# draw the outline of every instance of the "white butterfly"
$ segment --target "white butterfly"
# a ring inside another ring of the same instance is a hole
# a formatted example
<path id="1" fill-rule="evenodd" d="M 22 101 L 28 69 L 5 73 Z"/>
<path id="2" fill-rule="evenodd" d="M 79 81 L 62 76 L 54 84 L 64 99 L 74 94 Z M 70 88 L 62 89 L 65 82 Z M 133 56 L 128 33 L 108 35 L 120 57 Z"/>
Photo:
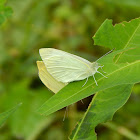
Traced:
<path id="1" fill-rule="evenodd" d="M 103 75 L 103 74 L 98 71 L 98 68 L 102 68 L 104 66 L 100 66 L 97 62 L 90 62 L 87 60 L 78 56 L 72 54 L 59 50 L 51 48 L 43 48 L 39 50 L 40 54 L 41 57 L 46 67 L 48 72 L 58 81 L 63 82 L 61 83 L 66 83 L 74 81 L 78 81 L 80 80 L 87 79 L 84 85 L 83 86 L 85 85 L 88 80 L 88 77 L 93 76 L 93 77 L 95 81 L 96 85 L 98 85 L 94 75 L 96 74 L 94 73 L 99 73 L 103 76 L 107 78 L 107 77 Z M 107 53 L 107 54 L 111 52 L 111 51 Z"/>

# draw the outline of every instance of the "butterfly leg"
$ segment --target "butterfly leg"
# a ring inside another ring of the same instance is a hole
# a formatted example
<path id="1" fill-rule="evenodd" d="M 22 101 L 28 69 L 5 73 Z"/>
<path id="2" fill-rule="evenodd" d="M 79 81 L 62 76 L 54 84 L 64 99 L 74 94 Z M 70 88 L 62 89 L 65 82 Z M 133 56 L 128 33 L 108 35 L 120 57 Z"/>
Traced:
<path id="1" fill-rule="evenodd" d="M 88 79 L 88 77 L 86 81 L 82 87 L 87 83 Z"/>
<path id="2" fill-rule="evenodd" d="M 104 67 L 104 64 L 103 66 L 100 66 L 101 70 L 105 73 L 107 73 L 101 68 Z"/>
<path id="3" fill-rule="evenodd" d="M 100 74 L 104 77 L 107 78 L 109 78 L 103 75 L 103 74 L 98 71 L 96 72 Z"/>
<path id="4" fill-rule="evenodd" d="M 94 80 L 97 86 L 98 86 L 96 79 L 95 78 L 93 74 L 93 76 Z"/>
<path id="5" fill-rule="evenodd" d="M 68 107 L 67 105 L 64 115 L 63 120 L 64 121 L 67 113 Z"/>
<path id="6" fill-rule="evenodd" d="M 82 104 L 84 104 L 83 100 L 81 99 Z"/>

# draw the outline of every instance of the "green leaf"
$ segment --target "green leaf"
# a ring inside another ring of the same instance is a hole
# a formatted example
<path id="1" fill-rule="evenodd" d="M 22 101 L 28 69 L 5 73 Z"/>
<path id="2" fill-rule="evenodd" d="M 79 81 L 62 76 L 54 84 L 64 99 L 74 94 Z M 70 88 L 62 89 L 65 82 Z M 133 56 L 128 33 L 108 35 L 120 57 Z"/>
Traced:
<path id="1" fill-rule="evenodd" d="M 108 20 L 108 19 L 104 21 L 104 22 L 101 26 L 96 33 L 93 38 L 94 40 L 94 44 L 97 45 L 106 47 L 111 49 L 116 48 L 116 50 L 118 50 L 128 48 L 132 48 L 136 47 L 137 49 L 132 50 L 129 52 L 122 53 L 124 52 L 122 52 L 114 59 L 115 63 L 122 62 L 131 62 L 137 59 L 138 61 L 140 54 L 140 38 L 139 40 L 140 34 L 140 18 L 136 18 L 138 19 L 131 20 L 130 22 L 123 22 L 114 26 L 112 24 L 112 20 Z M 133 60 L 132 58 L 131 60 L 132 55 L 133 57 Z"/>
<path id="2" fill-rule="evenodd" d="M 11 8 L 9 7 L 7 7 L 5 6 L 6 0 L 1 0 L 0 3 L 0 26 L 6 19 L 7 18 L 11 16 L 13 12 Z"/>
<path id="3" fill-rule="evenodd" d="M 115 112 L 127 101 L 129 96 L 130 96 L 131 90 L 132 85 L 121 85 L 116 87 L 115 87 L 102 91 L 98 92 L 94 97 L 89 108 L 82 119 L 74 130 L 70 138 L 73 139 L 78 139 L 95 140 L 96 136 L 95 131 L 93 134 L 93 131 L 98 124 L 101 123 L 111 120 Z M 95 41 L 95 45 L 96 44 L 108 47 L 109 46 L 112 50 L 111 45 L 116 45 L 116 41 L 118 42 L 120 40 L 115 40 L 115 37 L 117 35 L 122 34 L 123 38 L 126 34 L 117 30 L 122 28 L 122 24 L 115 25 L 115 27 L 113 27 L 110 21 L 106 20 L 102 25 L 95 35 L 94 37 Z M 133 62 L 140 59 L 139 48 L 139 47 L 134 46 L 129 42 L 136 42 L 135 40 L 139 40 L 137 39 L 139 34 L 139 33 L 136 34 L 137 30 L 139 32 L 138 30 L 139 26 L 138 27 L 134 33 L 129 36 L 129 41 L 125 42 L 127 40 L 124 40 L 124 41 L 126 45 L 123 45 L 123 42 L 120 42 L 120 48 L 116 48 L 119 49 L 123 49 L 133 47 L 137 47 L 134 49 L 130 49 L 126 51 L 118 53 L 114 58 L 113 60 L 115 63 L 119 62 L 123 63 L 128 62 Z M 134 25 L 133 23 L 133 26 L 129 24 L 129 26 L 126 30 L 131 30 L 131 29 Z M 108 36 L 112 37 L 110 40 L 110 42 L 106 41 Z M 138 41 L 137 41 L 137 46 L 139 46 L 140 42 Z M 105 33 L 106 31 L 106 34 L 102 34 Z M 118 32 L 120 33 L 115 33 Z"/>
<path id="4" fill-rule="evenodd" d="M 131 20 L 130 22 L 125 22 L 125 21 L 119 24 L 112 25 L 112 20 L 110 20 L 106 19 L 102 25 L 100 27 L 96 33 L 93 38 L 94 40 L 95 45 L 97 45 L 107 47 L 111 49 L 116 48 L 117 50 L 129 47 L 131 48 L 132 47 L 139 46 L 140 42 L 139 38 L 140 30 L 140 18 L 136 18 L 138 19 Z"/>
<path id="5" fill-rule="evenodd" d="M 18 109 L 21 104 L 22 103 L 19 104 L 13 108 L 7 111 L 0 114 L 0 127 L 8 117 Z"/>
<path id="6" fill-rule="evenodd" d="M 65 87 L 47 101 L 39 108 L 38 112 L 44 115 L 48 115 L 66 106 L 76 102 L 95 93 L 105 89 L 113 87 L 118 85 L 127 84 L 132 84 L 136 83 L 140 81 L 139 68 L 140 70 L 140 60 L 135 61 L 131 63 L 129 63 L 115 64 L 113 61 L 114 56 L 123 51 L 117 51 L 99 60 L 99 63 L 104 65 L 104 71 L 108 73 L 105 75 L 109 78 L 105 78 L 99 75 L 100 74 L 95 74 L 95 78 L 97 79 L 98 85 L 97 87 L 92 77 L 90 77 L 87 83 L 84 87 L 82 87 L 85 82 L 85 80 L 77 82 L 70 83 L 69 85 Z"/>
<path id="7" fill-rule="evenodd" d="M 117 86 L 97 93 L 96 94 L 93 98 L 88 108 L 88 109 L 82 119 L 77 125 L 75 129 L 73 131 L 71 136 L 70 137 L 71 140 L 82 140 L 80 139 L 89 140 L 96 140 L 96 133 L 94 132 L 93 131 L 98 124 L 101 123 L 111 120 L 112 120 L 113 116 L 116 111 L 117 110 L 125 104 L 129 97 L 131 93 L 131 90 L 133 85 L 119 85 L 121 86 Z"/>
<path id="8" fill-rule="evenodd" d="M 125 104 L 129 96 L 130 96 L 132 85 L 121 85 L 116 87 L 115 87 L 102 91 L 98 92 L 94 97 L 89 108 L 85 114 L 82 120 L 82 121 L 79 122 L 77 126 L 74 130 L 71 136 L 71 139 L 77 139 L 96 140 L 96 136 L 95 131 L 93 134 L 93 131 L 98 124 L 101 123 L 111 120 L 115 112 L 124 104 Z M 127 29 L 121 30 L 126 27 L 124 26 L 124 27 L 120 24 L 116 25 L 113 27 L 111 22 L 107 19 L 102 25 L 95 35 L 94 37 L 95 43 L 96 44 L 108 47 L 110 48 L 118 42 L 120 46 L 116 49 L 124 49 L 132 47 L 137 47 L 134 49 L 130 49 L 126 51 L 118 53 L 114 58 L 113 60 L 115 63 L 119 62 L 123 63 L 128 62 L 133 62 L 140 59 L 139 48 L 140 41 L 138 40 L 139 32 L 139 24 L 138 26 L 132 34 L 128 36 L 130 37 L 126 39 L 124 36 L 126 36 L 126 30 L 123 34 L 122 30 L 123 31 Z M 135 26 L 135 25 L 131 20 L 130 24 L 125 25 L 128 26 L 127 31 L 130 31 L 133 26 Z M 118 38 L 119 32 L 122 38 Z M 111 42 L 106 41 L 108 37 L 110 37 L 109 41 Z M 137 46 L 133 45 L 135 41 L 135 44 L 137 41 Z M 136 22 L 138 20 L 134 20 L 136 24 Z M 124 43 L 126 44 L 124 46 L 123 42 Z M 122 41 L 119 40 L 122 39 Z"/>

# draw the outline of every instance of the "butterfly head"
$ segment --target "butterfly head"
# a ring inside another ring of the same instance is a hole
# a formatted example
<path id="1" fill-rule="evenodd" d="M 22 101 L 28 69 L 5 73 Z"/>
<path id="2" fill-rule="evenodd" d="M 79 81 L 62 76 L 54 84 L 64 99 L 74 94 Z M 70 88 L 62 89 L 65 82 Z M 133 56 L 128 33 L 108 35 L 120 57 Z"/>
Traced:
<path id="1" fill-rule="evenodd" d="M 99 64 L 100 63 L 94 62 L 93 61 L 91 68 L 93 73 L 96 73 L 99 67 L 100 67 Z"/>

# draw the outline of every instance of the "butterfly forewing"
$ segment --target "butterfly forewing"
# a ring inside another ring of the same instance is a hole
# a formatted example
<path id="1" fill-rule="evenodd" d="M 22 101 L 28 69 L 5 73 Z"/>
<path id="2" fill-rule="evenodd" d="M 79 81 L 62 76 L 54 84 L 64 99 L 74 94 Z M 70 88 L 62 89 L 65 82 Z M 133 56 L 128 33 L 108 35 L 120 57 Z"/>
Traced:
<path id="1" fill-rule="evenodd" d="M 48 71 L 55 79 L 64 83 L 69 82 L 75 81 L 78 80 L 82 80 L 88 77 L 89 77 L 90 71 L 89 73 L 90 69 L 91 62 L 82 58 L 65 52 L 58 50 L 50 48 L 43 48 L 45 49 L 40 49 L 40 54 L 45 65 Z"/>

